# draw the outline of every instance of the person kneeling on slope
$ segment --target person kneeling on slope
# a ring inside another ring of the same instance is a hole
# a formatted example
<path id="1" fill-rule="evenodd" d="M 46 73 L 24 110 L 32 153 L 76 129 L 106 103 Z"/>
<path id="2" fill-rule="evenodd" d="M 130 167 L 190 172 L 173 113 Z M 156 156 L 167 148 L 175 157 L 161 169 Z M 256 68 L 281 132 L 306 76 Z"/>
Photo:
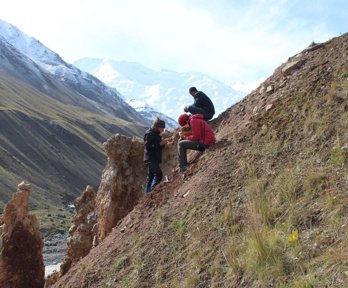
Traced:
<path id="1" fill-rule="evenodd" d="M 181 114 L 178 119 L 179 125 L 183 127 L 187 125 L 191 127 L 192 134 L 186 135 L 182 134 L 181 139 L 178 143 L 178 154 L 180 171 L 183 172 L 187 170 L 188 163 L 187 162 L 187 149 L 200 151 L 202 152 L 210 146 L 215 144 L 215 137 L 214 133 L 207 122 L 203 120 L 204 116 L 201 114 L 195 114 L 191 116 L 187 114 Z"/>
<path id="2" fill-rule="evenodd" d="M 150 129 L 145 132 L 144 139 L 144 162 L 148 169 L 147 181 L 145 187 L 145 193 L 149 192 L 154 189 L 155 186 L 160 183 L 163 177 L 162 171 L 159 165 L 161 163 L 162 155 L 162 149 L 168 142 L 166 139 L 162 140 L 161 135 L 165 128 L 165 122 L 157 117 L 157 118 L 153 123 Z"/>

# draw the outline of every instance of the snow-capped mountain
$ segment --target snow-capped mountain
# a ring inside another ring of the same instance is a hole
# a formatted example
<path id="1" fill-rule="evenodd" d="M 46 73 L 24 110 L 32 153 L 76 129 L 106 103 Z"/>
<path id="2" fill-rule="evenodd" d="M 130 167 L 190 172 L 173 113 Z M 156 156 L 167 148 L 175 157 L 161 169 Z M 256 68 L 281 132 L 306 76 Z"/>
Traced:
<path id="1" fill-rule="evenodd" d="M 179 125 L 178 125 L 177 121 L 166 115 L 154 109 L 154 108 L 143 102 L 135 99 L 132 99 L 126 102 L 130 105 L 139 113 L 145 118 L 149 120 L 151 123 L 155 120 L 156 116 L 165 121 L 166 125 L 166 129 L 170 130 L 178 128 Z"/>
<path id="2" fill-rule="evenodd" d="M 37 40 L 28 36 L 12 25 L 0 20 L 0 36 L 16 50 L 27 57 L 42 69 L 48 72 L 67 86 L 79 93 L 76 101 L 80 101 L 82 97 L 86 103 L 80 103 L 81 106 L 94 106 L 94 109 L 109 116 L 120 118 L 127 121 L 136 121 L 148 125 L 149 121 L 143 117 L 124 101 L 116 89 L 109 87 L 94 76 L 80 70 L 74 66 L 65 62 L 60 56 L 52 51 Z M 38 86 L 43 85 L 39 83 Z"/>
<path id="3" fill-rule="evenodd" d="M 146 67 L 138 63 L 105 59 L 99 59 L 83 58 L 73 63 L 82 70 L 89 72 L 108 85 L 117 89 L 125 98 L 125 100 L 130 101 L 135 99 L 137 103 L 143 103 L 142 106 L 148 105 L 158 111 L 175 119 L 182 113 L 185 106 L 193 103 L 193 97 L 188 93 L 189 87 L 194 86 L 206 93 L 212 100 L 215 106 L 216 112 L 216 116 L 227 108 L 241 99 L 246 94 L 233 89 L 228 85 L 218 81 L 204 74 L 192 72 L 184 73 L 179 73 L 174 71 L 166 70 L 157 71 Z"/>
<path id="4" fill-rule="evenodd" d="M 39 41 L 33 38 L 28 36 L 14 26 L 0 19 L 0 35 L 5 39 L 18 50 L 22 53 L 36 62 L 49 63 L 53 65 L 57 65 L 63 61 L 60 56 L 52 51 L 46 47 Z"/>

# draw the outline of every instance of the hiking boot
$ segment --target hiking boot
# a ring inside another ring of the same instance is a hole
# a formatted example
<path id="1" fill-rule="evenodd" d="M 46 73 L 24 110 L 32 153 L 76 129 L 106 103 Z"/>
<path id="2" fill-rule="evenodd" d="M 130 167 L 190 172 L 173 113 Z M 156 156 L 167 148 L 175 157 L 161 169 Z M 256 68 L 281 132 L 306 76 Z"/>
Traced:
<path id="1" fill-rule="evenodd" d="M 151 183 L 147 183 L 144 188 L 144 192 L 147 193 L 151 192 Z"/>
<path id="2" fill-rule="evenodd" d="M 188 167 L 187 166 L 183 166 L 181 167 L 180 168 L 180 172 L 183 172 L 187 171 Z"/>

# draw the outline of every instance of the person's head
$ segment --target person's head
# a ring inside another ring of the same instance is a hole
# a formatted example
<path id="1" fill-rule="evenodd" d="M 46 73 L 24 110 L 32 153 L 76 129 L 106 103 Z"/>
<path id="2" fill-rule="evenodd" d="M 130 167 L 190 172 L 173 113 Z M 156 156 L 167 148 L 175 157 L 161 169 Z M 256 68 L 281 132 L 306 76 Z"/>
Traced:
<path id="1" fill-rule="evenodd" d="M 192 87 L 190 89 L 189 87 L 189 92 L 193 97 L 198 91 L 196 87 Z"/>
<path id="2" fill-rule="evenodd" d="M 184 126 L 188 123 L 189 115 L 184 113 L 185 114 L 181 114 L 178 118 L 178 122 L 180 126 Z"/>
<path id="3" fill-rule="evenodd" d="M 153 123 L 151 127 L 154 131 L 159 131 L 157 132 L 162 133 L 164 131 L 165 127 L 165 122 L 158 117 L 157 117 Z"/>

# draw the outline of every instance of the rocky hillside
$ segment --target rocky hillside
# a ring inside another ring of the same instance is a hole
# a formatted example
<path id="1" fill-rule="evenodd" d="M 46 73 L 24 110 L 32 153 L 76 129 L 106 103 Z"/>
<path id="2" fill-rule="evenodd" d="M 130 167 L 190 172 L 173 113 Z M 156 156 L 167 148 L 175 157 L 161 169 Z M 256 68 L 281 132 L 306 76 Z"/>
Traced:
<path id="1" fill-rule="evenodd" d="M 131 212 L 104 235 L 98 245 L 85 257 L 73 266 L 53 287 L 276 287 L 344 287 L 348 285 L 347 233 L 348 199 L 346 194 L 348 189 L 348 33 L 322 44 L 313 44 L 278 67 L 272 75 L 263 84 L 241 101 L 226 111 L 211 123 L 216 132 L 217 144 L 201 155 L 193 153 L 189 156 L 193 162 L 185 174 L 174 173 L 168 174 L 169 181 L 161 183 L 151 194 L 142 197 Z M 102 185 L 120 193 L 118 199 L 140 194 L 129 190 L 112 171 L 112 156 L 108 154 L 109 163 L 103 174 Z M 128 167 L 125 171 L 136 180 L 141 173 Z M 107 202 L 96 199 L 97 211 Z M 164 164 L 165 169 L 175 167 L 172 160 Z M 170 151 L 175 151 L 175 143 L 166 147 Z M 107 218 L 97 220 L 105 222 Z"/>

